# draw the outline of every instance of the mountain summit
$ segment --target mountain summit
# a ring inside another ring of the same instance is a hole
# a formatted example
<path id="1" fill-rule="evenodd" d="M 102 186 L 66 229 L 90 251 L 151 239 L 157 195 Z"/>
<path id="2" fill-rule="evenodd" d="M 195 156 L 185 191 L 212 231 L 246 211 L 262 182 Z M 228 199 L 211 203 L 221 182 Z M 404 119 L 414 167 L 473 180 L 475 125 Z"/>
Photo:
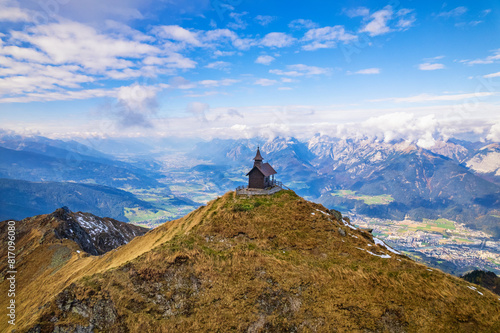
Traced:
<path id="1" fill-rule="evenodd" d="M 495 332 L 500 330 L 500 299 L 488 290 L 415 262 L 392 249 L 366 231 L 358 229 L 342 218 L 341 214 L 300 198 L 293 191 L 282 191 L 270 196 L 238 196 L 230 192 L 180 219 L 165 224 L 104 255 L 81 258 L 72 253 L 71 258 L 56 271 L 40 266 L 37 275 L 20 283 L 23 311 L 19 311 L 19 331 L 40 332 L 90 332 L 94 330 L 116 332 L 213 332 L 217 331 L 256 332 L 412 332 L 420 331 L 459 332 Z M 28 262 L 36 250 L 23 258 Z M 0 284 L 4 292 L 5 281 Z M 42 299 L 37 293 L 46 295 Z"/>

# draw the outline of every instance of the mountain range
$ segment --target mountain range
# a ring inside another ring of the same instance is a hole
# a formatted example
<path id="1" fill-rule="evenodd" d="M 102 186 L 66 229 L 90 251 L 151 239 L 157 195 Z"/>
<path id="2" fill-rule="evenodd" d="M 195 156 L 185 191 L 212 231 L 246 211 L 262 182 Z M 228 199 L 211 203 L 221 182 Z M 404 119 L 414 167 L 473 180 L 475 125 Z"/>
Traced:
<path id="1" fill-rule="evenodd" d="M 320 135 L 304 139 L 278 137 L 268 141 L 263 138 L 239 139 L 215 139 L 208 142 L 200 139 L 179 140 L 178 138 L 146 139 L 101 139 L 94 146 L 103 149 L 103 152 L 87 147 L 80 142 L 53 140 L 39 137 L 25 138 L 6 134 L 0 138 L 0 177 L 34 182 L 77 182 L 77 183 L 104 185 L 131 193 L 146 208 L 148 203 L 159 209 L 186 205 L 186 199 L 175 200 L 175 197 L 187 197 L 189 205 L 195 206 L 240 185 L 246 184 L 245 174 L 249 171 L 257 146 L 259 145 L 264 157 L 278 172 L 277 178 L 300 195 L 323 204 L 327 207 L 385 219 L 399 219 L 409 218 L 414 220 L 447 218 L 500 237 L 500 145 L 496 143 L 469 142 L 452 139 L 440 141 L 428 150 L 406 141 L 381 142 L 369 139 L 341 139 Z M 93 191 L 101 206 L 115 207 L 111 217 L 126 220 L 123 217 L 127 208 L 124 205 L 116 205 L 106 191 Z M 110 213 L 81 206 L 72 208 L 72 202 L 54 201 L 47 211 L 66 204 L 72 209 L 83 209 L 102 216 Z M 26 216 L 41 213 L 32 204 L 33 200 L 24 200 L 25 210 L 20 205 L 18 209 Z M 163 196 L 174 197 L 174 200 L 158 204 Z M 68 162 L 67 156 L 77 156 L 74 164 Z"/>

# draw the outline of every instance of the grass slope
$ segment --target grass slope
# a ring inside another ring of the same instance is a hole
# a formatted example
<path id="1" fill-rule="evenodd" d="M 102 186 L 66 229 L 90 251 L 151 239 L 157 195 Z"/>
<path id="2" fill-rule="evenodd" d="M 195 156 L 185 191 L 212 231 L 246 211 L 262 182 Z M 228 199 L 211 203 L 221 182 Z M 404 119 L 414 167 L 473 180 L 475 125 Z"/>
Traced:
<path id="1" fill-rule="evenodd" d="M 489 291 L 437 270 L 432 270 L 403 256 L 397 255 L 375 242 L 370 234 L 350 227 L 328 214 L 324 207 L 304 200 L 287 190 L 268 197 L 239 198 L 229 193 L 180 219 L 163 225 L 119 248 L 101 257 L 78 258 L 74 253 L 58 270 L 43 268 L 42 256 L 21 264 L 20 272 L 36 263 L 40 271 L 20 283 L 23 308 L 19 310 L 19 332 L 25 331 L 29 327 L 49 332 L 55 329 L 71 332 L 80 329 L 120 332 L 212 331 L 259 332 L 265 331 L 308 332 L 410 332 L 435 331 L 444 332 L 496 332 L 500 330 L 500 299 Z M 56 255 L 49 243 L 44 247 L 46 262 Z M 4 293 L 5 283 L 1 282 L 0 292 Z M 0 308 L 5 308 L 3 299 Z"/>

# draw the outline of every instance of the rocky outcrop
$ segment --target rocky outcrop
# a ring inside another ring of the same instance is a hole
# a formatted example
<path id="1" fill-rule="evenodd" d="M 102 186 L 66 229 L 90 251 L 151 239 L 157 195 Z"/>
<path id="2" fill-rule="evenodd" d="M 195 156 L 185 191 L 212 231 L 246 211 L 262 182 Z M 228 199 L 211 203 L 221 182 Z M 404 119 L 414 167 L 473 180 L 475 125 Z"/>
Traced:
<path id="1" fill-rule="evenodd" d="M 92 255 L 99 255 L 107 252 L 127 243 L 135 237 L 142 235 L 148 231 L 148 229 L 119 221 L 109 218 L 101 218 L 88 213 L 76 212 L 71 212 L 66 206 L 55 211 L 51 216 L 61 222 L 54 230 L 56 238 L 61 239 L 69 239 L 75 242 L 86 252 Z"/>

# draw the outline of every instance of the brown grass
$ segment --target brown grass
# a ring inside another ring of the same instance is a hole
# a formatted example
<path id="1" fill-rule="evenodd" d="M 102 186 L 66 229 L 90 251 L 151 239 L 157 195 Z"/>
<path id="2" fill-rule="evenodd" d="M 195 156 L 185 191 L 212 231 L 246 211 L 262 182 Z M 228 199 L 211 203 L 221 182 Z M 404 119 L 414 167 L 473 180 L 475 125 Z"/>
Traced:
<path id="1" fill-rule="evenodd" d="M 23 311 L 27 311 L 20 320 L 20 327 L 30 327 L 36 322 L 49 331 L 54 327 L 53 318 L 58 317 L 58 326 L 73 327 L 77 323 L 88 325 L 89 319 L 70 311 L 62 311 L 54 299 L 65 288 L 65 298 L 95 306 L 100 300 L 111 299 L 119 318 L 103 330 L 120 332 L 126 327 L 132 332 L 231 332 L 291 331 L 308 332 L 496 332 L 500 330 L 500 301 L 493 293 L 476 286 L 483 295 L 466 287 L 472 284 L 437 270 L 432 270 L 405 257 L 396 255 L 373 243 L 371 235 L 359 230 L 353 230 L 319 211 L 327 212 L 323 206 L 304 201 L 289 190 L 270 197 L 241 198 L 229 193 L 181 219 L 166 224 L 101 257 L 79 258 L 75 255 L 54 273 L 50 269 L 39 266 L 43 258 L 50 257 L 48 248 L 40 246 L 29 256 L 38 266 L 38 276 L 24 283 Z M 366 250 L 379 254 L 389 254 L 391 258 L 382 258 L 369 254 Z M 343 237 L 338 229 L 347 232 Z M 48 302 L 44 308 L 37 307 Z"/>

